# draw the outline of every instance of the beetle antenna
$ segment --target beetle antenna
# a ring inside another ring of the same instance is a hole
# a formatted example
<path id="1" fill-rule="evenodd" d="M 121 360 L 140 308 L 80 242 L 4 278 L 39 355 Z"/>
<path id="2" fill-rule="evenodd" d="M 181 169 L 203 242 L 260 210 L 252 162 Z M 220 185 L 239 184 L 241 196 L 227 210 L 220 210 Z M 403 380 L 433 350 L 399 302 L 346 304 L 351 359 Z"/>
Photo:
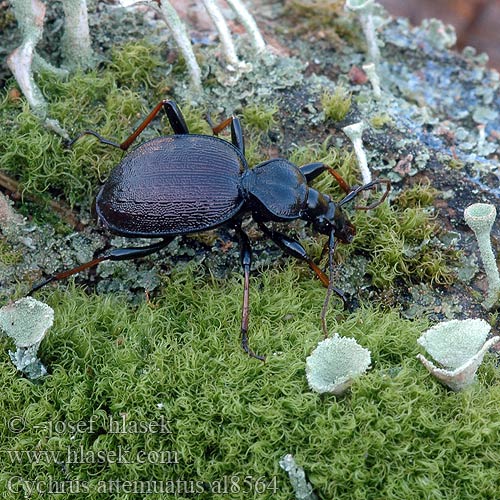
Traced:
<path id="1" fill-rule="evenodd" d="M 336 245 L 335 234 L 333 229 L 330 234 L 328 243 L 329 251 L 329 261 L 328 265 L 329 269 L 329 281 L 328 286 L 323 305 L 321 313 L 321 317 L 322 327 L 325 338 L 329 337 L 328 336 L 328 330 L 326 322 L 326 316 L 332 292 L 335 292 L 342 300 L 345 308 L 347 304 L 347 300 L 343 292 L 339 289 L 333 285 L 333 257 Z"/>
<path id="2" fill-rule="evenodd" d="M 356 205 L 354 209 L 361 210 L 370 210 L 375 208 L 379 206 L 387 197 L 390 191 L 391 184 L 389 179 L 376 179 L 364 185 L 356 187 L 339 202 L 338 205 L 341 206 L 351 201 L 358 196 L 361 192 L 372 189 L 377 185 L 382 184 L 386 184 L 386 190 L 380 199 L 368 206 L 364 206 Z"/>

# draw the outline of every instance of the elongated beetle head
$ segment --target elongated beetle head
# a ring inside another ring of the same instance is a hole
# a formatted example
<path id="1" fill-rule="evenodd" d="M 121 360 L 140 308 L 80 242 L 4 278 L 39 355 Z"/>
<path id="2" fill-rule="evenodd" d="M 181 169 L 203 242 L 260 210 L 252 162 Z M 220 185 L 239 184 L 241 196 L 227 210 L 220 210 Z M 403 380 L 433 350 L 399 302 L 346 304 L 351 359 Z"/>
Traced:
<path id="1" fill-rule="evenodd" d="M 339 204 L 329 200 L 325 213 L 316 215 L 311 221 L 315 230 L 322 234 L 330 235 L 333 231 L 337 239 L 338 239 L 344 243 L 351 243 L 354 237 L 356 231 L 354 225 L 349 220 L 343 212 Z"/>

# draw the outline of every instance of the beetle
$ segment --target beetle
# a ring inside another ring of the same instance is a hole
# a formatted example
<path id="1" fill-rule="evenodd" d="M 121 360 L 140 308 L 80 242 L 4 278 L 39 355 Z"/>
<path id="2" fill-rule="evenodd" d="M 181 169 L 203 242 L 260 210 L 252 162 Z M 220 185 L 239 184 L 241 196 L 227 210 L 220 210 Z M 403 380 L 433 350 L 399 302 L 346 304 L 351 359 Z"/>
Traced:
<path id="1" fill-rule="evenodd" d="M 69 143 L 70 147 L 84 135 L 92 135 L 102 143 L 127 151 L 131 145 L 163 108 L 174 134 L 158 137 L 141 144 L 124 156 L 120 163 L 113 169 L 97 195 L 95 206 L 98 220 L 112 233 L 128 237 L 161 238 L 161 241 L 142 247 L 115 248 L 86 263 L 51 276 L 32 288 L 31 294 L 51 282 L 65 278 L 107 260 L 113 261 L 139 258 L 155 253 L 170 243 L 176 236 L 204 231 L 226 224 L 234 229 L 239 241 L 244 280 L 241 328 L 241 343 L 246 354 L 261 360 L 266 358 L 254 353 L 248 342 L 249 296 L 249 280 L 252 256 L 249 238 L 242 228 L 242 218 L 249 213 L 262 232 L 288 254 L 306 262 L 328 289 L 321 316 L 324 331 L 326 336 L 325 314 L 330 295 L 334 291 L 344 299 L 343 293 L 332 285 L 333 254 L 337 240 L 349 244 L 355 235 L 355 228 L 342 211 L 342 207 L 364 191 L 374 188 L 378 184 L 385 183 L 387 188 L 377 203 L 359 209 L 371 209 L 383 202 L 391 188 L 388 180 L 377 179 L 362 186 L 351 189 L 338 173 L 320 161 L 298 167 L 284 158 L 270 159 L 250 169 L 246 161 L 244 139 L 240 122 L 234 115 L 215 126 L 209 121 L 214 135 L 190 134 L 183 115 L 173 100 L 162 100 L 124 142 L 118 143 L 106 139 L 93 130 L 85 130 Z M 286 223 L 297 219 L 306 220 L 317 232 L 328 236 L 329 277 L 316 265 L 299 242 L 267 225 L 273 222 Z M 347 195 L 336 203 L 327 195 L 310 186 L 309 182 L 325 171 L 331 172 Z M 230 127 L 231 142 L 216 136 L 226 127 Z"/>

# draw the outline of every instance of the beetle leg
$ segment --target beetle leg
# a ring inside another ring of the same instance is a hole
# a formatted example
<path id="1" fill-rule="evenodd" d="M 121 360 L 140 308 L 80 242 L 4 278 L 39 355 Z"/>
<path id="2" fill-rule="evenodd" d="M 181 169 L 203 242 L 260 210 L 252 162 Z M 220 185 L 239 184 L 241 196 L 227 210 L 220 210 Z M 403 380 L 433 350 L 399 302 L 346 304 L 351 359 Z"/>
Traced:
<path id="1" fill-rule="evenodd" d="M 251 264 L 251 248 L 249 239 L 246 233 L 242 230 L 241 226 L 237 225 L 236 230 L 239 238 L 241 263 L 243 268 L 244 276 L 244 289 L 242 310 L 241 333 L 241 342 L 243 348 L 247 354 L 260 360 L 265 362 L 265 357 L 255 354 L 248 345 L 248 329 L 249 307 L 249 280 Z"/>
<path id="2" fill-rule="evenodd" d="M 218 135 L 224 129 L 229 126 L 231 127 L 231 141 L 234 146 L 241 152 L 244 157 L 245 151 L 244 139 L 242 130 L 241 123 L 238 117 L 232 116 L 224 120 L 220 123 L 218 125 L 214 126 L 209 116 L 207 114 L 207 120 L 214 134 L 214 135 Z"/>
<path id="3" fill-rule="evenodd" d="M 298 259 L 306 262 L 315 273 L 325 287 L 330 287 L 330 279 L 313 261 L 308 255 L 306 251 L 300 243 L 284 234 L 266 226 L 263 222 L 258 221 L 258 225 L 265 235 L 275 243 L 286 253 Z M 347 300 L 342 290 L 332 286 L 331 288 L 342 300 L 345 307 L 347 304 Z"/>
<path id="4" fill-rule="evenodd" d="M 128 260 L 146 256 L 156 252 L 167 245 L 173 240 L 175 236 L 170 236 L 165 238 L 161 241 L 145 247 L 133 247 L 112 249 L 101 256 L 88 262 L 66 271 L 53 275 L 42 282 L 33 287 L 27 295 L 30 295 L 52 281 L 57 281 L 65 278 L 97 265 L 101 262 L 108 260 L 114 261 L 119 260 Z"/>
<path id="5" fill-rule="evenodd" d="M 138 127 L 126 140 L 119 144 L 104 138 L 97 133 L 91 130 L 87 130 L 79 135 L 68 144 L 69 148 L 84 135 L 93 135 L 102 143 L 116 147 L 126 151 L 134 141 L 151 122 L 162 109 L 164 109 L 167 115 L 168 120 L 175 134 L 188 134 L 189 132 L 183 116 L 180 110 L 174 101 L 168 100 L 161 100 Z"/>
<path id="6" fill-rule="evenodd" d="M 307 181 L 309 182 L 313 180 L 326 170 L 328 166 L 321 162 L 317 162 L 304 165 L 299 168 L 300 170 L 306 178 Z"/>
<path id="7" fill-rule="evenodd" d="M 379 184 L 386 184 L 386 190 L 380 199 L 368 206 L 360 206 L 356 205 L 354 209 L 363 210 L 370 210 L 379 206 L 387 197 L 390 191 L 391 185 L 390 181 L 386 179 L 376 179 L 364 185 L 356 187 L 345 196 L 337 205 L 342 206 L 355 198 L 362 192 L 371 189 L 375 186 Z"/>
<path id="8" fill-rule="evenodd" d="M 266 225 L 261 222 L 257 222 L 259 227 L 265 235 L 275 243 L 286 253 L 300 260 L 305 261 L 316 274 L 324 286 L 329 286 L 329 279 L 317 265 L 312 260 L 307 254 L 307 252 L 299 242 L 290 238 L 284 234 L 266 226 Z"/>
<path id="9" fill-rule="evenodd" d="M 334 177 L 341 188 L 345 193 L 349 193 L 351 190 L 351 188 L 338 172 L 332 168 L 321 162 L 316 162 L 301 166 L 300 170 L 305 176 L 308 183 L 317 177 L 326 170 Z"/>
<path id="10" fill-rule="evenodd" d="M 119 145 L 121 149 L 126 150 L 140 134 L 147 127 L 160 111 L 163 108 L 166 113 L 169 122 L 173 130 L 176 135 L 189 133 L 187 125 L 179 108 L 175 102 L 170 100 L 163 100 L 155 106 L 155 107 L 136 130 L 123 142 Z"/>

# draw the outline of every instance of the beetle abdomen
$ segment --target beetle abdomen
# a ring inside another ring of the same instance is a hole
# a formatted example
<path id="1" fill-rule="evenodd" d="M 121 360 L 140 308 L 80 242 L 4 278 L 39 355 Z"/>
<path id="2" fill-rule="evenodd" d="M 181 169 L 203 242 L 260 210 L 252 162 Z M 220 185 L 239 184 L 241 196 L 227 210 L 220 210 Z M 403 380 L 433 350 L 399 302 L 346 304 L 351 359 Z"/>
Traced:
<path id="1" fill-rule="evenodd" d="M 226 221 L 239 211 L 244 201 L 241 186 L 241 174 L 246 167 L 245 159 L 233 145 L 216 137 L 186 134 L 160 137 L 144 143 L 127 155 L 119 165 L 112 171 L 108 180 L 103 186 L 96 200 L 97 215 L 109 229 L 121 235 L 146 237 L 188 233 L 216 227 Z"/>

